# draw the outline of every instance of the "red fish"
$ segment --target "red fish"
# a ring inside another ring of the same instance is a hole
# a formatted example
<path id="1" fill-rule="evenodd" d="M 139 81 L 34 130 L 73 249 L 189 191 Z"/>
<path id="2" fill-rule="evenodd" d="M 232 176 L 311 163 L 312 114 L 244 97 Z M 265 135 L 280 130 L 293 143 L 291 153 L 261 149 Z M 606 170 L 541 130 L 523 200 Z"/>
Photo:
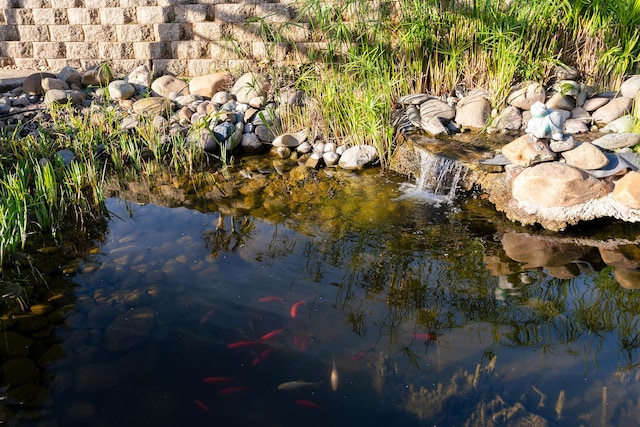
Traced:
<path id="1" fill-rule="evenodd" d="M 301 351 L 305 351 L 308 345 L 311 341 L 314 338 L 309 336 L 308 336 L 304 338 L 305 339 L 301 342 L 300 349 Z"/>
<path id="2" fill-rule="evenodd" d="M 294 318 L 297 316 L 297 312 L 300 305 L 304 305 L 306 304 L 304 300 L 296 302 L 292 305 L 290 313 L 292 318 Z"/>
<path id="3" fill-rule="evenodd" d="M 203 324 L 208 323 L 208 322 L 215 314 L 215 310 L 211 309 L 213 310 L 209 310 L 200 320 L 200 323 Z"/>
<path id="4" fill-rule="evenodd" d="M 254 341 L 240 341 L 232 343 L 227 346 L 230 349 L 240 348 L 255 345 L 261 342 L 257 341 L 253 340 Z"/>
<path id="5" fill-rule="evenodd" d="M 252 362 L 252 366 L 255 366 L 261 363 L 265 358 L 269 356 L 269 355 L 273 350 L 273 348 L 268 348 L 268 349 L 262 352 L 259 357 L 256 357 Z"/>
<path id="6" fill-rule="evenodd" d="M 261 337 L 262 340 L 268 340 L 273 338 L 280 334 L 284 330 L 284 326 L 283 328 L 277 329 L 270 332 L 266 334 Z"/>
<path id="7" fill-rule="evenodd" d="M 228 387 L 230 388 L 226 388 L 219 390 L 218 394 L 224 395 L 225 394 L 232 394 L 248 390 L 247 387 Z"/>
<path id="8" fill-rule="evenodd" d="M 369 348 L 371 349 L 361 351 L 356 354 L 352 356 L 352 361 L 357 361 L 363 358 L 368 354 L 373 352 L 374 351 L 373 348 Z"/>
<path id="9" fill-rule="evenodd" d="M 280 302 L 284 302 L 284 300 L 282 297 L 276 296 L 266 296 L 258 299 L 258 302 L 262 303 L 274 301 Z"/>
<path id="10" fill-rule="evenodd" d="M 203 384 L 204 383 L 210 383 L 208 384 L 227 382 L 234 381 L 234 379 L 233 378 L 225 377 L 217 377 L 213 376 L 211 377 L 207 377 L 202 379 Z"/>
<path id="11" fill-rule="evenodd" d="M 194 402 L 199 408 L 206 412 L 211 413 L 211 411 L 206 404 L 205 404 L 201 401 L 196 399 Z"/>
<path id="12" fill-rule="evenodd" d="M 433 341 L 437 339 L 437 335 L 433 333 L 414 333 L 413 337 L 421 341 Z"/>
<path id="13" fill-rule="evenodd" d="M 302 399 L 294 401 L 296 402 L 294 403 L 299 406 L 304 407 L 310 408 L 318 410 L 322 408 L 318 405 L 314 403 L 307 400 L 300 400 Z"/>

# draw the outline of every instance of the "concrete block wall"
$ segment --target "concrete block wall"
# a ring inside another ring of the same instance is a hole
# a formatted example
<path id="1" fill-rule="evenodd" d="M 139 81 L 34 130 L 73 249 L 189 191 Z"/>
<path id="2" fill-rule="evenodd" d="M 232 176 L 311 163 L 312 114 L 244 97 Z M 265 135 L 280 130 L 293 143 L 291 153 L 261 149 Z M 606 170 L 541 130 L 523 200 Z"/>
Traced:
<path id="1" fill-rule="evenodd" d="M 297 0 L 4 0 L 0 0 L 0 66 L 11 66 L 23 69 L 45 70 L 55 72 L 66 66 L 74 66 L 82 71 L 107 61 L 111 64 L 116 75 L 124 75 L 142 63 L 148 65 L 155 75 L 170 74 L 182 76 L 196 76 L 215 71 L 246 67 L 253 63 L 270 59 L 281 62 L 305 60 L 304 53 L 314 49 L 317 43 L 311 43 L 309 24 L 299 23 Z M 261 36 L 265 22 L 285 36 L 275 41 L 267 41 Z"/>

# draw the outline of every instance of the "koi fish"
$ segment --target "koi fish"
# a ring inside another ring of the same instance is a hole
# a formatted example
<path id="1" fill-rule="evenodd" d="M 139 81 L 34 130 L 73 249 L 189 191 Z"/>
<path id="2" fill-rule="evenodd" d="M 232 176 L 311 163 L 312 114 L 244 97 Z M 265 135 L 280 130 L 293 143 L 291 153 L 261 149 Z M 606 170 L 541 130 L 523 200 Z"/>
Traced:
<path id="1" fill-rule="evenodd" d="M 255 366 L 262 362 L 273 350 L 273 348 L 268 348 L 268 349 L 262 352 L 259 357 L 256 357 L 252 362 L 252 366 Z"/>
<path id="2" fill-rule="evenodd" d="M 333 364 L 331 373 L 330 378 L 331 387 L 333 391 L 337 391 L 339 384 L 339 378 L 335 362 L 335 356 L 333 359 Z"/>
<path id="3" fill-rule="evenodd" d="M 292 381 L 288 382 L 285 382 L 278 385 L 277 388 L 279 390 L 291 390 L 300 388 L 313 386 L 317 386 L 319 383 L 315 382 L 301 381 Z"/>
<path id="4" fill-rule="evenodd" d="M 234 349 L 239 348 L 256 345 L 257 344 L 261 342 L 262 341 L 258 341 L 255 340 L 251 341 L 240 341 L 232 343 L 227 346 L 230 349 Z"/>
<path id="5" fill-rule="evenodd" d="M 421 341 L 433 341 L 437 339 L 437 335 L 434 333 L 414 333 L 413 336 L 417 339 Z"/>
<path id="6" fill-rule="evenodd" d="M 371 348 L 367 350 L 363 350 L 352 356 L 352 361 L 357 361 L 363 358 L 368 354 L 372 352 L 373 352 L 373 348 Z"/>
<path id="7" fill-rule="evenodd" d="M 322 408 L 318 405 L 314 403 L 307 400 L 300 400 L 302 399 L 294 401 L 296 402 L 294 403 L 299 406 L 304 407 L 310 408 L 318 410 Z"/>
<path id="8" fill-rule="evenodd" d="M 215 314 L 215 310 L 211 309 L 205 315 L 204 314 L 200 320 L 201 325 L 202 324 L 206 324 Z"/>
<path id="9" fill-rule="evenodd" d="M 294 318 L 297 316 L 297 312 L 300 305 L 304 305 L 307 303 L 303 300 L 297 302 L 292 305 L 290 313 L 292 318 Z"/>
<path id="10" fill-rule="evenodd" d="M 202 383 L 207 383 L 209 384 L 227 382 L 234 381 L 234 379 L 233 378 L 225 377 L 218 377 L 212 376 L 214 377 L 207 377 L 202 379 Z"/>
<path id="11" fill-rule="evenodd" d="M 277 329 L 270 332 L 266 334 L 261 337 L 262 340 L 268 340 L 273 338 L 280 334 L 284 330 L 284 326 L 283 328 Z"/>
<path id="12" fill-rule="evenodd" d="M 249 389 L 246 387 L 228 387 L 230 388 L 225 388 L 218 391 L 218 394 L 223 395 L 228 394 L 232 394 L 245 391 Z"/>
<path id="13" fill-rule="evenodd" d="M 262 303 L 274 301 L 281 302 L 281 303 L 285 301 L 284 300 L 282 297 L 276 296 L 266 296 L 258 299 L 258 302 Z"/>
<path id="14" fill-rule="evenodd" d="M 312 337 L 308 336 L 304 338 L 300 345 L 300 349 L 301 351 L 305 351 L 308 345 L 311 341 L 314 338 Z"/>
<path id="15" fill-rule="evenodd" d="M 211 411 L 206 404 L 205 405 L 202 401 L 195 399 L 197 400 L 194 400 L 195 405 L 199 407 L 201 409 L 206 412 L 211 413 Z"/>

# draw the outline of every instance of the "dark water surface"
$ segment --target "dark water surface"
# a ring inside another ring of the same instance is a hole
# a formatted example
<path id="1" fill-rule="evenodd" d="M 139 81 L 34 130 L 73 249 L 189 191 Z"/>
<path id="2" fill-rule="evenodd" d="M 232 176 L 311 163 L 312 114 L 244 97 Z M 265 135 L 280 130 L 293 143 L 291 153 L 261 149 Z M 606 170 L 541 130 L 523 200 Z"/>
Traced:
<path id="1" fill-rule="evenodd" d="M 188 199 L 187 207 L 170 207 L 126 201 L 126 194 L 108 200 L 109 220 L 94 249 L 83 255 L 75 269 L 64 276 L 66 304 L 47 314 L 48 326 L 27 328 L 19 322 L 4 329 L 11 342 L 28 347 L 26 351 L 12 349 L 8 337 L 3 348 L 3 385 L 10 385 L 2 414 L 9 425 L 110 426 L 430 426 L 541 425 L 560 426 L 626 426 L 640 423 L 638 362 L 640 295 L 636 289 L 640 256 L 636 227 L 603 225 L 557 235 L 521 229 L 507 222 L 477 199 L 438 207 L 409 197 L 398 201 L 400 181 L 367 173 L 344 178 L 340 185 L 317 192 L 291 191 L 286 196 L 242 194 L 214 203 L 202 195 Z M 333 362 L 339 383 L 331 385 Z"/>

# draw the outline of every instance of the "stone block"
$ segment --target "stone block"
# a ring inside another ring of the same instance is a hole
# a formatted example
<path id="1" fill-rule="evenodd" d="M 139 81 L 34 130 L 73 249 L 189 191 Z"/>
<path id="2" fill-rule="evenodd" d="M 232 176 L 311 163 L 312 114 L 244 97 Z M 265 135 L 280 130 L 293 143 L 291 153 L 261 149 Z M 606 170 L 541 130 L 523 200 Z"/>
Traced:
<path id="1" fill-rule="evenodd" d="M 82 0 L 52 0 L 50 1 L 55 2 L 55 7 L 63 9 L 76 8 L 83 7 L 83 4 L 84 5 Z M 47 6 L 45 7 L 49 7 L 51 6 Z"/>
<path id="2" fill-rule="evenodd" d="M 170 6 L 183 5 L 190 4 L 193 2 L 190 0 L 157 0 L 157 5 L 160 6 Z"/>
<path id="3" fill-rule="evenodd" d="M 51 0 L 17 0 L 14 7 L 19 8 L 27 9 L 44 8 L 51 8 Z M 63 7 L 59 6 L 56 4 L 57 7 Z"/>
<path id="4" fill-rule="evenodd" d="M 222 39 L 224 36 L 224 28 L 220 23 L 216 22 L 202 22 L 198 23 L 191 24 L 191 30 L 190 39 L 197 41 L 213 41 Z"/>
<path id="5" fill-rule="evenodd" d="M 18 0 L 0 0 L 0 9 L 7 9 L 14 8 L 18 8 L 20 7 L 18 4 Z"/>
<path id="6" fill-rule="evenodd" d="M 1 43 L 3 56 L 13 57 L 18 58 L 24 58 L 33 57 L 33 45 L 31 42 L 17 41 L 3 41 Z"/>
<path id="7" fill-rule="evenodd" d="M 114 59 L 109 61 L 109 63 L 115 76 L 127 76 L 130 72 L 143 63 L 145 64 L 150 61 L 146 61 L 138 59 Z"/>
<path id="8" fill-rule="evenodd" d="M 6 19 L 4 12 L 4 10 L 0 9 L 0 25 L 5 25 L 7 24 Z"/>
<path id="9" fill-rule="evenodd" d="M 190 29 L 189 24 L 169 23 L 164 24 L 158 24 L 154 25 L 154 41 L 177 41 L 184 40 L 186 35 Z"/>
<path id="10" fill-rule="evenodd" d="M 154 41 L 154 33 L 152 25 L 116 25 L 117 40 L 123 42 L 131 42 L 150 41 Z"/>
<path id="11" fill-rule="evenodd" d="M 7 41 L 15 41 L 19 40 L 19 36 L 18 27 L 14 25 L 0 25 L 0 40 Z"/>
<path id="12" fill-rule="evenodd" d="M 33 54 L 34 58 L 42 58 L 46 59 L 51 58 L 66 58 L 66 48 L 64 42 L 33 42 Z"/>
<path id="13" fill-rule="evenodd" d="M 185 5 L 174 6 L 174 18 L 176 23 L 189 23 L 204 22 L 209 20 L 213 20 L 213 10 L 209 5 L 193 4 L 187 4 Z"/>
<path id="14" fill-rule="evenodd" d="M 73 67 L 77 69 L 81 69 L 81 62 L 76 59 L 72 60 L 65 58 L 60 59 L 58 58 L 46 58 L 47 65 L 47 69 L 52 70 L 61 70 L 65 67 L 70 66 L 68 67 Z"/>
<path id="15" fill-rule="evenodd" d="M 184 59 L 198 59 L 204 57 L 206 52 L 207 43 L 203 41 L 176 41 L 174 42 L 170 42 L 171 46 L 171 53 L 173 58 Z"/>
<path id="16" fill-rule="evenodd" d="M 238 3 L 240 4 L 218 4 L 214 6 L 214 15 L 216 20 L 221 22 L 238 23 L 243 23 L 249 18 L 255 16 L 255 5 Z"/>
<path id="17" fill-rule="evenodd" d="M 206 75 L 219 70 L 224 70 L 225 68 L 221 67 L 222 63 L 226 65 L 226 61 L 222 61 L 214 59 L 189 59 L 187 67 L 187 76 L 193 77 Z"/>
<path id="18" fill-rule="evenodd" d="M 264 60 L 266 59 L 281 62 L 287 58 L 291 49 L 289 43 L 279 42 L 281 43 L 271 42 L 259 42 L 252 42 L 252 58 L 259 60 Z"/>
<path id="19" fill-rule="evenodd" d="M 106 8 L 99 9 L 99 15 L 100 23 L 104 25 L 122 25 L 131 23 L 135 21 L 136 13 L 134 8 L 119 7 L 110 7 Z"/>
<path id="20" fill-rule="evenodd" d="M 123 43 L 98 43 L 98 51 L 99 57 L 106 60 L 110 62 L 117 59 L 131 59 L 135 58 L 134 53 L 133 46 L 133 42 Z"/>
<path id="21" fill-rule="evenodd" d="M 188 62 L 181 59 L 156 59 L 152 61 L 153 63 L 152 71 L 154 77 L 156 77 L 168 74 L 178 76 L 182 76 L 186 75 L 186 63 Z"/>
<path id="22" fill-rule="evenodd" d="M 67 9 L 68 24 L 75 25 L 94 25 L 99 24 L 99 14 L 97 9 L 83 8 L 71 8 Z"/>
<path id="23" fill-rule="evenodd" d="M 260 23 L 254 22 L 250 22 L 246 23 L 235 23 L 227 24 L 227 28 L 229 29 L 229 33 L 236 39 L 243 42 L 248 42 L 261 41 L 265 39 L 265 36 L 262 31 L 262 27 Z"/>
<path id="24" fill-rule="evenodd" d="M 167 42 L 133 42 L 134 58 L 145 59 L 156 59 L 167 58 L 169 57 L 170 49 Z"/>
<path id="25" fill-rule="evenodd" d="M 287 23 L 283 23 L 275 26 L 277 31 L 281 35 L 284 40 L 291 42 L 303 42 L 311 40 L 311 35 L 310 24 L 297 24 L 295 25 Z"/>
<path id="26" fill-rule="evenodd" d="M 173 12 L 171 8 L 167 7 L 137 7 L 136 12 L 137 24 L 158 24 L 171 22 L 174 18 Z"/>
<path id="27" fill-rule="evenodd" d="M 55 41 L 64 41 L 75 42 L 84 41 L 84 33 L 82 27 L 79 25 L 52 25 L 48 27 L 49 30 L 50 40 Z"/>
<path id="28" fill-rule="evenodd" d="M 19 37 L 19 40 L 27 42 L 42 42 L 49 41 L 49 34 L 47 26 L 28 25 L 26 26 L 18 26 L 17 29 Z"/>
<path id="29" fill-rule="evenodd" d="M 249 43 L 230 40 L 222 40 L 218 41 L 213 41 L 209 44 L 210 58 L 218 60 L 227 60 L 239 58 L 244 58 L 249 56 L 251 47 Z"/>
<path id="30" fill-rule="evenodd" d="M 154 0 L 120 0 L 120 6 L 123 7 L 143 7 L 156 6 L 158 1 Z"/>
<path id="31" fill-rule="evenodd" d="M 46 59 L 23 58 L 13 57 L 13 61 L 17 69 L 22 69 L 43 70 L 47 69 L 47 63 Z"/>
<path id="32" fill-rule="evenodd" d="M 35 25 L 33 14 L 31 9 L 5 9 L 6 22 L 11 23 L 17 25 Z"/>
<path id="33" fill-rule="evenodd" d="M 69 23 L 67 15 L 66 9 L 39 8 L 41 9 L 32 9 L 32 13 L 35 25 L 65 25 Z"/>
<path id="34" fill-rule="evenodd" d="M 119 1 L 120 0 L 85 0 L 85 4 L 84 6 L 88 8 L 94 8 L 99 9 L 103 8 L 118 7 L 120 6 Z"/>
<path id="35" fill-rule="evenodd" d="M 98 58 L 98 42 L 65 42 L 66 48 L 66 52 L 67 58 L 72 59 L 79 59 Z"/>
<path id="36" fill-rule="evenodd" d="M 100 25 L 83 25 L 84 41 L 91 42 L 113 42 L 117 41 L 116 26 Z"/>
<path id="37" fill-rule="evenodd" d="M 255 16 L 262 18 L 265 22 L 272 23 L 277 23 L 288 22 L 292 19 L 293 15 L 291 7 L 285 4 L 275 3 L 264 3 L 255 5 Z"/>

